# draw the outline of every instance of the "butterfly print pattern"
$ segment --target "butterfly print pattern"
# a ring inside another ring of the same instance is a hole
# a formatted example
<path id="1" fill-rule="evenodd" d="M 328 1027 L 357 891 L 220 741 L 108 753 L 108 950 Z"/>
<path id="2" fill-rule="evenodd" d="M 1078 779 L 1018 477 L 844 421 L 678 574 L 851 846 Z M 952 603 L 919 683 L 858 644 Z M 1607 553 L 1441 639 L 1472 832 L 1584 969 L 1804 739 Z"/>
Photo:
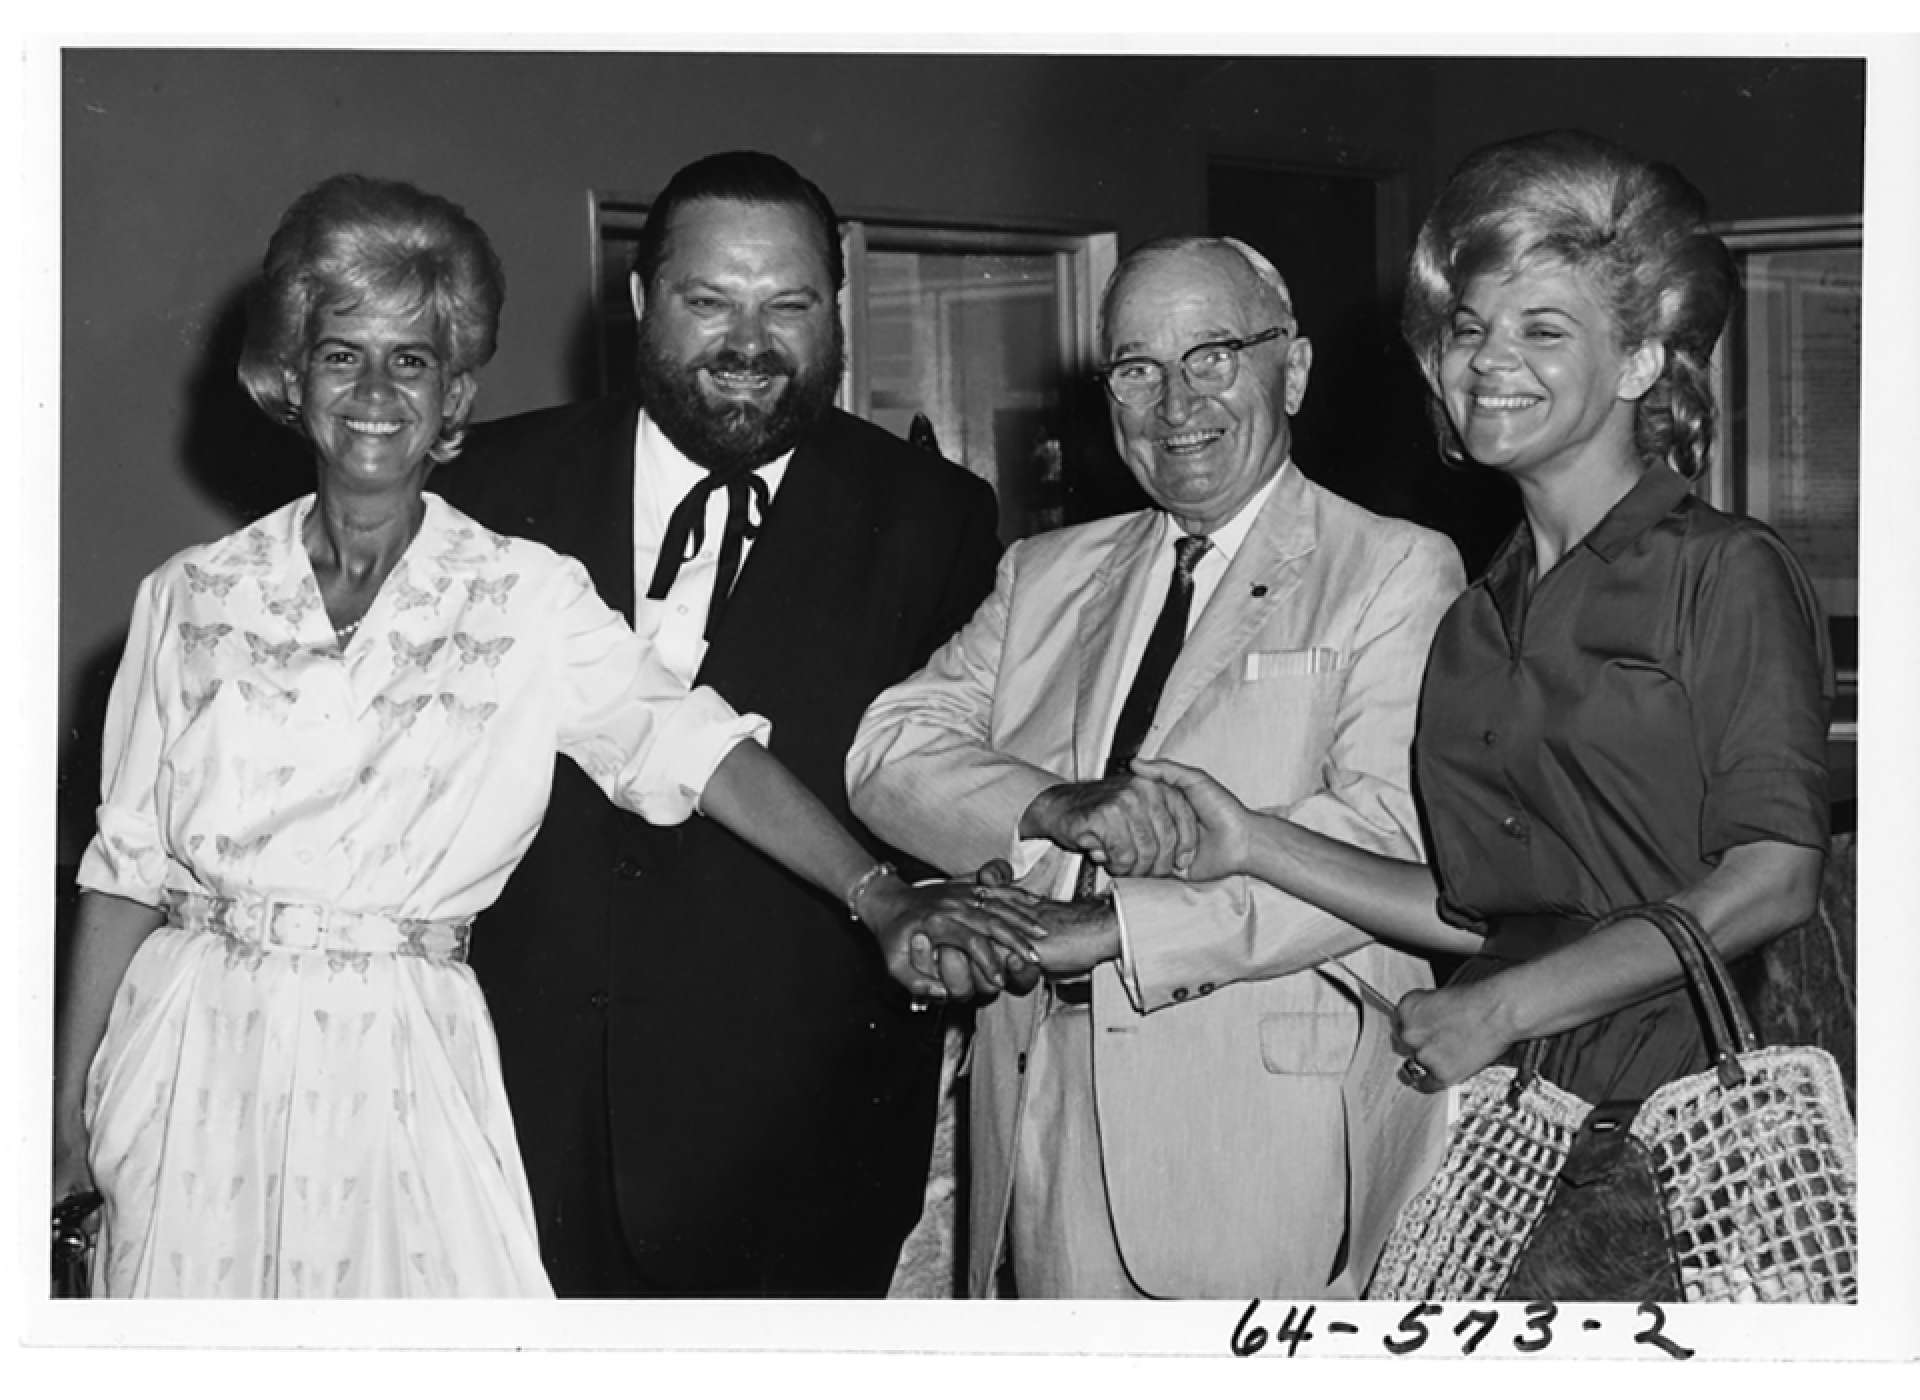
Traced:
<path id="1" fill-rule="evenodd" d="M 483 641 L 464 632 L 455 632 L 454 639 L 462 666 L 481 663 L 490 668 L 497 667 L 508 651 L 512 650 L 515 640 L 512 636 L 503 636 Z"/>
<path id="2" fill-rule="evenodd" d="M 301 644 L 296 638 L 283 641 L 273 641 L 247 630 L 244 634 L 254 666 L 284 669 L 296 653 L 301 650 Z"/>
<path id="3" fill-rule="evenodd" d="M 224 600 L 238 580 L 238 576 L 230 574 L 216 574 L 202 569 L 188 561 L 183 567 L 191 590 L 196 593 L 212 593 L 215 598 Z"/>
<path id="4" fill-rule="evenodd" d="M 299 586 L 290 593 L 279 597 L 267 596 L 264 601 L 269 614 L 285 621 L 289 627 L 298 629 L 307 614 L 322 606 L 318 586 L 310 576 L 302 580 Z M 263 579 L 260 586 L 265 595 L 268 585 Z"/>
<path id="5" fill-rule="evenodd" d="M 403 562 L 390 581 L 394 584 L 395 611 L 403 614 L 414 609 L 434 607 L 438 604 L 453 581 L 445 576 L 433 579 L 428 587 L 418 587 L 413 584 Z"/>
<path id="6" fill-rule="evenodd" d="M 447 638 L 437 637 L 418 643 L 412 643 L 396 631 L 389 633 L 387 639 L 392 649 L 397 668 L 405 669 L 410 667 L 425 670 L 445 644 Z"/>
<path id="7" fill-rule="evenodd" d="M 466 918 L 496 897 L 541 819 L 545 791 L 521 779 L 563 747 L 606 776 L 645 772 L 648 790 L 620 794 L 654 820 L 682 821 L 717 756 L 750 729 L 710 698 L 683 712 L 688 697 L 594 593 L 578 563 L 482 529 L 429 494 L 421 531 L 372 603 L 364 645 L 342 651 L 318 635 L 322 598 L 302 539 L 312 497 L 162 567 L 148 582 L 115 698 L 128 723 L 109 737 L 99 835 L 82 858 L 82 884 L 158 906 L 166 891 L 261 896 L 399 920 L 405 952 L 374 952 L 316 933 L 316 947 L 270 947 L 202 927 L 163 927 L 145 940 L 126 972 L 87 1090 L 96 1179 L 109 1197 L 97 1261 L 104 1291 L 192 1297 L 481 1295 L 550 1297 L 484 1006 L 443 920 Z M 675 744 L 646 752 L 673 715 Z M 448 1222 L 448 1201 L 476 1215 Z"/>
<path id="8" fill-rule="evenodd" d="M 217 623 L 201 626 L 182 620 L 178 626 L 184 655 L 190 658 L 203 647 L 210 653 L 217 644 L 233 630 L 231 624 Z"/>
<path id="9" fill-rule="evenodd" d="M 373 709 L 379 720 L 381 729 L 385 731 L 410 729 L 419 715 L 434 701 L 432 695 L 419 695 L 403 701 L 394 700 L 384 696 L 376 696 L 373 701 Z"/>
<path id="10" fill-rule="evenodd" d="M 468 734 L 478 734 L 498 708 L 497 702 L 489 701 L 463 705 L 451 692 L 442 692 L 437 697 L 440 704 L 447 712 L 450 723 L 456 731 Z"/>
<path id="11" fill-rule="evenodd" d="M 519 580 L 518 573 L 510 573 L 491 580 L 469 579 L 466 585 L 469 602 L 475 604 L 490 602 L 501 609 L 505 608 L 513 588 Z"/>
<path id="12" fill-rule="evenodd" d="M 249 713 L 260 715 L 279 722 L 284 723 L 291 708 L 298 698 L 298 690 L 276 690 L 253 683 L 242 677 L 237 683 Z"/>

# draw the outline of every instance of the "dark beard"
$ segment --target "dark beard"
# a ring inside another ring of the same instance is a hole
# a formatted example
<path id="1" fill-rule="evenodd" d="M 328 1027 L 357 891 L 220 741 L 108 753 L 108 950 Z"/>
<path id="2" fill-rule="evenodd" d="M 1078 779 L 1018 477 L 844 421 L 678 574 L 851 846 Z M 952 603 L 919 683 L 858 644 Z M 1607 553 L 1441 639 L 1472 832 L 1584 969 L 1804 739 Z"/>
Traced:
<path id="1" fill-rule="evenodd" d="M 787 355 L 769 347 L 752 358 L 725 348 L 686 364 L 670 359 L 654 345 L 642 321 L 635 375 L 642 406 L 671 442 L 690 461 L 713 472 L 757 467 L 788 453 L 832 408 L 844 366 L 844 336 L 837 321 L 828 355 L 803 373 Z M 716 408 L 703 397 L 696 376 L 701 368 L 716 372 L 786 375 L 788 382 L 770 411 L 745 401 Z"/>

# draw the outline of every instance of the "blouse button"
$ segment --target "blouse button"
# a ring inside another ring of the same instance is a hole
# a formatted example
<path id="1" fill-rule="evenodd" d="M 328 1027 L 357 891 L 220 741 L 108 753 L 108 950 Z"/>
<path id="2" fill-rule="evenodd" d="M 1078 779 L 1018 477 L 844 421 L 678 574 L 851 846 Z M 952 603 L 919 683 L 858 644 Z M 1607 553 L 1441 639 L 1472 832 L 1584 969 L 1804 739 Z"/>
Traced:
<path id="1" fill-rule="evenodd" d="M 1525 841 L 1527 837 L 1527 829 L 1525 823 L 1518 817 L 1510 816 L 1502 820 L 1500 825 L 1503 832 L 1511 838 L 1521 841 Z"/>

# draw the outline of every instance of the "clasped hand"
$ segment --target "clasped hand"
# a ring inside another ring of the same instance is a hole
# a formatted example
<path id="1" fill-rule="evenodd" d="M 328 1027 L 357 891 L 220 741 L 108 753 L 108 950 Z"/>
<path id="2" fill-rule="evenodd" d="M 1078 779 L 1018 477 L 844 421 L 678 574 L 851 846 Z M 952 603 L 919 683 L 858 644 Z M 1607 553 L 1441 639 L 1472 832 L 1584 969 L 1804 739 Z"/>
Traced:
<path id="1" fill-rule="evenodd" d="M 1065 901 L 1049 899 L 1015 887 L 1008 862 L 996 860 L 983 867 L 973 881 L 958 880 L 931 887 L 940 896 L 907 947 L 907 966 L 895 974 L 920 998 L 986 1000 L 1004 990 L 1024 995 L 1045 977 L 1077 977 L 1120 954 L 1119 920 L 1111 898 Z M 1103 866 L 1111 877 L 1215 880 L 1245 869 L 1250 813 L 1229 791 L 1201 770 L 1164 760 L 1137 760 L 1132 774 L 1088 782 L 1057 784 L 1038 795 L 1022 818 L 1022 839 L 1042 839 Z"/>
<path id="2" fill-rule="evenodd" d="M 910 887 L 897 884 L 872 896 L 878 905 L 871 920 L 889 973 L 918 999 L 929 1000 L 993 995 L 1011 979 L 1034 976 L 1026 971 L 1039 963 L 1032 940 L 1046 936 L 1046 927 L 1017 901 L 983 899 L 974 881 L 951 880 Z"/>
<path id="3" fill-rule="evenodd" d="M 984 866 L 974 882 L 950 881 L 949 888 L 967 891 L 966 897 L 977 909 L 992 910 L 1022 921 L 1022 927 L 1036 931 L 1027 952 L 1007 951 L 997 965 L 985 967 L 963 949 L 938 941 L 915 951 L 914 966 L 930 985 L 937 983 L 939 992 L 916 991 L 916 995 L 987 1001 L 1003 990 L 1023 995 L 1035 988 L 1042 975 L 1053 978 L 1079 976 L 1119 953 L 1119 924 L 1111 898 L 1065 901 L 1049 899 L 1015 887 L 1010 866 L 1002 859 Z"/>

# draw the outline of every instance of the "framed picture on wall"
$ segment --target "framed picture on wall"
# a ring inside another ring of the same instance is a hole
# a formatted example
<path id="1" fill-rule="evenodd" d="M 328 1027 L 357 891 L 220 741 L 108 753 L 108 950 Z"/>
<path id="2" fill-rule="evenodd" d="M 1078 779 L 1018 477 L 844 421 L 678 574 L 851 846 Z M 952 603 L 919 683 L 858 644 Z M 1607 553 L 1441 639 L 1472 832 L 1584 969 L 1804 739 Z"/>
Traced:
<path id="1" fill-rule="evenodd" d="M 1857 732 L 1862 275 L 1862 224 L 1857 217 L 1731 223 L 1718 227 L 1741 271 L 1741 290 L 1715 360 L 1716 387 L 1722 414 L 1719 448 L 1704 484 L 1704 496 L 1714 504 L 1766 521 L 1782 536 L 1806 568 L 1828 617 L 1840 685 L 1833 734 L 1850 744 Z"/>

